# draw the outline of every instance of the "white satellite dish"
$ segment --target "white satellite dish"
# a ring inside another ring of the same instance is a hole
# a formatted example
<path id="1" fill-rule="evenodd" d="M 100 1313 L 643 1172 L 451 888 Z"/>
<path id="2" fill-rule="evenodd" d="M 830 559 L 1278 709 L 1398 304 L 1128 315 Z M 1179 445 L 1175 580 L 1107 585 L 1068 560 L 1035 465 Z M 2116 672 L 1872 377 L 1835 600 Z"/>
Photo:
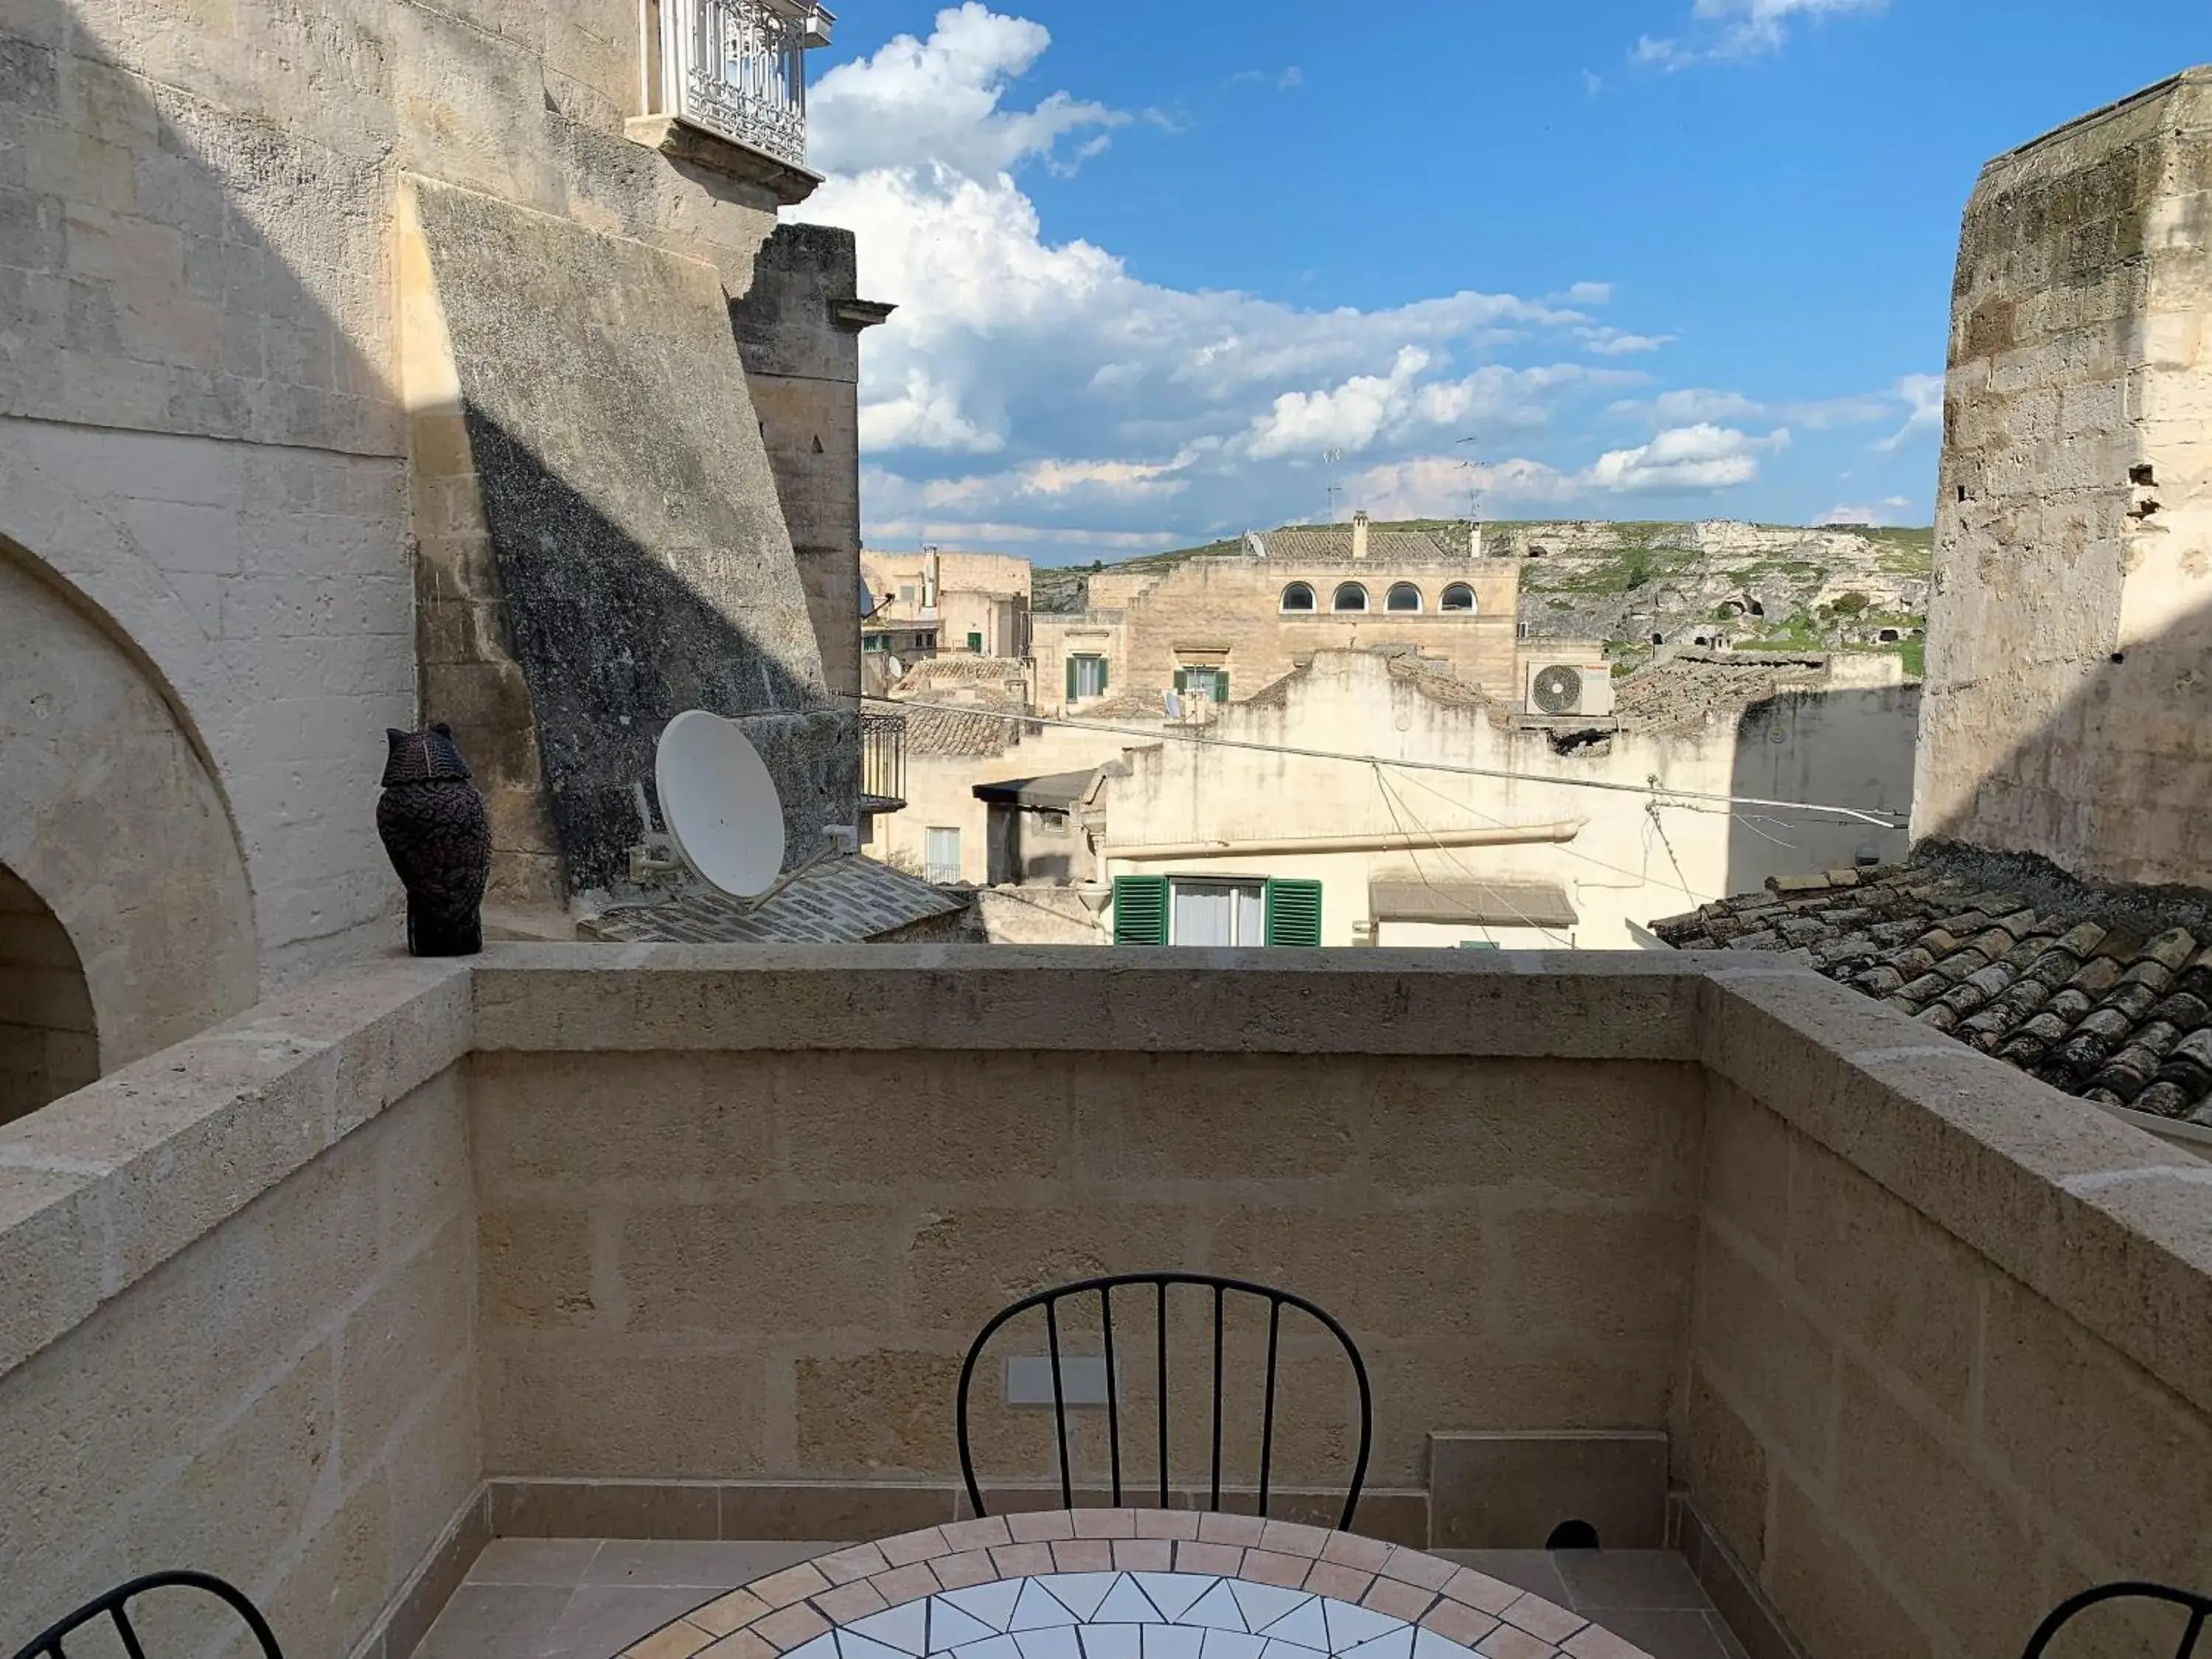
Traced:
<path id="1" fill-rule="evenodd" d="M 665 728 L 657 747 L 655 780 L 663 821 L 678 854 L 704 881 L 732 896 L 751 897 L 764 893 L 777 881 L 787 849 L 783 812 L 778 793 L 765 764 L 737 723 L 696 708 L 678 714 Z"/>

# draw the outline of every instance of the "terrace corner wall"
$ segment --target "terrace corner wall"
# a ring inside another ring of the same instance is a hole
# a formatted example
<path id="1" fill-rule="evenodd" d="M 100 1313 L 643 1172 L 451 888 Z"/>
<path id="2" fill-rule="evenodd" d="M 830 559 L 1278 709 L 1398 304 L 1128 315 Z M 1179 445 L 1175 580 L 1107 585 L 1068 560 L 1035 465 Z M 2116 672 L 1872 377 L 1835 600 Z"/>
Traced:
<path id="1" fill-rule="evenodd" d="M 2202 1267 L 2186 1299 L 2165 1276 L 2177 1265 L 2114 1223 L 2157 1218 L 2203 1230 L 2204 1173 L 2160 1163 L 2155 1144 L 1951 1045 L 1912 1045 L 1908 1021 L 1785 980 L 1732 985 L 1724 1034 L 1711 1034 L 1698 1288 L 1676 1471 L 1704 1517 L 1814 1659 L 2012 1659 L 2044 1610 L 2092 1583 L 2140 1577 L 2192 1587 L 2212 1583 L 2212 1373 L 2202 1366 L 2204 1332 L 2179 1330 L 2203 1300 Z M 2107 1659 L 2166 1659 L 2179 1632 L 2171 1620 L 2133 1628 L 2116 1616 L 2085 1629 Z"/>
<path id="2" fill-rule="evenodd" d="M 19 1639 L 127 1576 L 185 1565 L 231 1578 L 264 1606 L 287 1653 L 337 1658 L 366 1637 L 477 1492 L 481 1468 L 474 1322 L 475 1249 L 461 1082 L 450 1060 L 466 1038 L 467 972 L 405 968 L 268 1004 L 0 1131 L 0 1483 L 11 1505 L 0 1549 L 9 1638 Z M 149 1651 L 191 1651 L 208 1636 L 172 1605 L 145 1620 Z"/>

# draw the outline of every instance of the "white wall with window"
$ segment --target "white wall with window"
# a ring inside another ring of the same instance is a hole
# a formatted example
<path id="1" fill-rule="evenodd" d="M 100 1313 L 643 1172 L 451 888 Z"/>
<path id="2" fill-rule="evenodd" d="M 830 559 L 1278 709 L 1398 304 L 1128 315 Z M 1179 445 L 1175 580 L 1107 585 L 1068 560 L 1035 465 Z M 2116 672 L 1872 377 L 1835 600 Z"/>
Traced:
<path id="1" fill-rule="evenodd" d="M 935 884 L 953 884 L 963 880 L 961 831 L 958 827 L 931 826 L 926 830 L 923 878 Z"/>

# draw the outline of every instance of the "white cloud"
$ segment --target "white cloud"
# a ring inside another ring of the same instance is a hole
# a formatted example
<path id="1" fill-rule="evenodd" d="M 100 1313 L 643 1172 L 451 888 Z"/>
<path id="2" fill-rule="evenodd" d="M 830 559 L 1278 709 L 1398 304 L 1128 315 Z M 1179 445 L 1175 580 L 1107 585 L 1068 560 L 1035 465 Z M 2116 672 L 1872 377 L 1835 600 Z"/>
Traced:
<path id="1" fill-rule="evenodd" d="M 1875 502 L 1858 503 L 1841 503 L 1832 507 L 1817 521 L 1822 524 L 1883 526 L 1905 522 L 1911 514 L 1913 503 L 1905 496 L 1890 496 Z"/>
<path id="2" fill-rule="evenodd" d="M 1616 402 L 1609 412 L 1649 420 L 1655 428 L 1761 417 L 1767 412 L 1764 404 L 1741 393 L 1709 388 L 1681 388 L 1663 392 L 1650 399 Z"/>
<path id="3" fill-rule="evenodd" d="M 1583 73 L 1585 97 L 1595 99 L 1601 94 L 1604 83 L 1602 77 L 1586 69 Z"/>
<path id="4" fill-rule="evenodd" d="M 1376 490 L 1413 498 L 1451 472 L 1463 510 L 1466 481 L 1459 456 L 1427 453 L 1475 430 L 1488 447 L 1539 444 L 1549 422 L 1574 400 L 1646 384 L 1648 376 L 1606 362 L 1656 350 L 1668 336 L 1596 321 L 1613 292 L 1604 282 L 1579 282 L 1547 298 L 1467 289 L 1380 309 L 1304 309 L 1249 292 L 1178 289 L 1141 280 L 1109 251 L 1082 240 L 1048 240 L 1018 177 L 1024 167 L 1069 165 L 1123 128 L 1121 113 L 1060 92 L 1020 108 L 1011 89 L 1048 47 L 1048 31 L 972 1 L 941 10 L 927 39 L 904 36 L 825 76 L 811 100 L 815 155 L 833 173 L 795 217 L 843 225 L 859 235 L 861 293 L 900 307 L 862 345 L 863 500 L 870 536 L 898 538 L 923 525 L 933 540 L 1075 541 L 1099 548 L 1161 544 L 1163 522 L 1206 529 L 1277 522 L 1320 507 L 1312 468 L 1327 448 L 1362 456 Z M 1482 469 L 1484 487 L 1542 501 L 1728 488 L 1757 473 L 1756 452 L 1782 440 L 1750 438 L 1724 423 L 1753 417 L 1756 405 L 1705 407 L 1663 392 L 1652 399 L 1654 439 L 1583 465 L 1516 459 Z"/>
<path id="5" fill-rule="evenodd" d="M 1670 343 L 1674 337 L 1668 335 L 1643 335 L 1607 327 L 1593 325 L 1577 329 L 1577 333 L 1592 353 L 1612 356 L 1635 355 L 1656 351 Z"/>
<path id="6" fill-rule="evenodd" d="M 994 13 L 976 0 L 939 11 L 928 40 L 898 34 L 870 58 L 839 65 L 809 91 L 809 160 L 823 171 L 846 173 L 902 165 L 924 155 L 971 176 L 1008 169 L 1033 156 L 1052 157 L 1061 138 L 1085 130 L 1126 125 L 1129 115 L 1058 91 L 1027 112 L 1000 107 L 1008 82 L 1029 70 L 1049 44 L 1049 32 L 1036 22 Z M 1097 154 L 1110 139 L 1098 131 L 1079 149 L 1079 158 Z"/>
<path id="7" fill-rule="evenodd" d="M 1790 21 L 1796 18 L 1817 20 L 1831 14 L 1881 10 L 1887 0 L 1696 0 L 1692 11 L 1693 28 L 1688 38 L 1642 36 L 1630 55 L 1632 60 L 1673 72 L 1699 63 L 1741 60 L 1778 52 L 1787 41 Z"/>
<path id="8" fill-rule="evenodd" d="M 1903 377 L 1897 384 L 1895 394 L 1910 406 L 1910 413 L 1904 425 L 1875 447 L 1884 453 L 1893 453 L 1915 438 L 1941 431 L 1943 421 L 1945 380 L 1941 374 L 1914 374 Z"/>
<path id="9" fill-rule="evenodd" d="M 1291 90 L 1301 88 L 1304 84 L 1303 70 L 1297 66 L 1292 64 L 1283 70 L 1276 83 L 1279 90 Z"/>
<path id="10" fill-rule="evenodd" d="M 1790 440 L 1787 428 L 1778 428 L 1764 438 L 1753 438 L 1735 428 L 1702 422 L 1662 431 L 1647 444 L 1606 453 L 1588 470 L 1583 480 L 1590 488 L 1607 491 L 1674 493 L 1736 487 L 1752 482 L 1759 476 L 1759 451 L 1784 449 Z"/>
<path id="11" fill-rule="evenodd" d="M 1474 463 L 1445 456 L 1427 456 L 1370 468 L 1353 480 L 1352 499 L 1382 517 L 1450 517 L 1468 512 L 1470 489 L 1478 492 L 1481 511 L 1508 506 L 1560 507 L 1599 495 L 1696 494 L 1740 487 L 1759 477 L 1760 453 L 1787 448 L 1790 434 L 1780 428 L 1761 438 L 1707 423 L 1661 432 L 1649 444 L 1606 453 L 1589 467 L 1570 472 L 1525 457 L 1496 463 Z"/>

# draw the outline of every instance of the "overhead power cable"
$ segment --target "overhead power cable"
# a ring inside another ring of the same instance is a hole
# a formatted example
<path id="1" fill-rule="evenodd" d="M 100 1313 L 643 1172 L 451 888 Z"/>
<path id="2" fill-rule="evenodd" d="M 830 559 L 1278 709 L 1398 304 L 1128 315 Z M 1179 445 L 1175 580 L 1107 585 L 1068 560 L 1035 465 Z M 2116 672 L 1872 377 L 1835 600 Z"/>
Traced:
<path id="1" fill-rule="evenodd" d="M 1007 724 L 1042 726 L 1129 737 L 1150 743 L 1175 740 L 1200 747 L 1256 751 L 1367 767 L 1380 764 L 1399 769 L 1629 794 L 1649 799 L 1825 813 L 1892 830 L 1904 827 L 1909 815 L 1893 811 L 1741 796 L 1668 787 L 1654 778 L 1642 784 L 1518 772 L 1514 770 L 1316 749 L 1245 739 L 1211 738 L 1200 733 L 1091 722 L 990 708 L 973 704 L 945 704 L 838 692 L 842 698 L 896 710 L 924 710 L 994 719 Z"/>

